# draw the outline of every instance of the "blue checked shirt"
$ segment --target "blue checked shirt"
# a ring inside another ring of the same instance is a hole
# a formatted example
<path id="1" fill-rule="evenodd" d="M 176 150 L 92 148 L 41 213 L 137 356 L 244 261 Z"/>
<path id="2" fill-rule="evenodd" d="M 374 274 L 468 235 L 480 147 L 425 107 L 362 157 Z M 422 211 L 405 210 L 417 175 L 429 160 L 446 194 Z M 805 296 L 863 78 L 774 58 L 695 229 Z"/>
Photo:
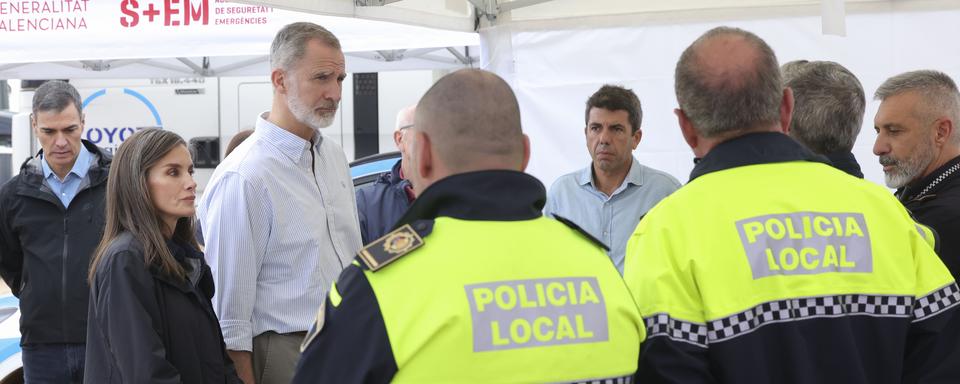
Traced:
<path id="1" fill-rule="evenodd" d="M 60 200 L 65 208 L 69 207 L 70 203 L 79 192 L 81 184 L 87 173 L 90 167 L 91 162 L 94 156 L 84 145 L 80 144 L 80 149 L 76 160 L 72 168 L 65 178 L 62 180 L 55 174 L 44 156 L 41 162 L 45 182 Z"/>
<path id="2" fill-rule="evenodd" d="M 548 193 L 544 213 L 551 216 L 555 214 L 570 220 L 611 248 L 608 254 L 620 272 L 623 274 L 625 250 L 627 242 L 642 217 L 661 200 L 679 188 L 681 184 L 669 174 L 641 165 L 635 158 L 623 183 L 609 196 L 595 188 L 592 176 L 592 165 L 578 171 L 562 176 L 554 182 Z"/>

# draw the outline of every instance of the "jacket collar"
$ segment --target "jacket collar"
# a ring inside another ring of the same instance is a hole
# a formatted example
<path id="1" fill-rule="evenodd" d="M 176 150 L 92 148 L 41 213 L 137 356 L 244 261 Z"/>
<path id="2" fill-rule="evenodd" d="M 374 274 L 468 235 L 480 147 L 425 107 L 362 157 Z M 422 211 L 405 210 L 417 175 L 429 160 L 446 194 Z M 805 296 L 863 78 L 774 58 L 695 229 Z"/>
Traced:
<path id="1" fill-rule="evenodd" d="M 92 143 L 86 140 L 81 140 L 81 144 L 93 155 L 89 164 L 89 168 L 85 177 L 81 183 L 81 190 L 91 186 L 96 186 L 105 182 L 107 178 L 112 160 L 112 155 L 104 151 Z M 21 166 L 20 173 L 24 186 L 34 190 L 39 190 L 46 188 L 43 183 L 44 177 L 42 163 L 42 149 L 37 155 L 26 160 Z"/>
<path id="2" fill-rule="evenodd" d="M 841 152 L 837 152 L 825 154 L 827 158 L 834 167 L 851 175 L 862 179 L 864 176 L 860 166 L 852 152 L 846 151 Z"/>
<path id="3" fill-rule="evenodd" d="M 167 240 L 166 243 L 168 249 L 179 264 L 184 268 L 186 275 L 185 281 L 162 272 L 156 265 L 151 266 L 151 270 L 156 278 L 184 292 L 191 292 L 195 286 L 202 293 L 206 295 L 212 295 L 213 291 L 207 292 L 208 288 L 205 283 L 204 278 L 205 271 L 202 254 L 197 250 L 190 246 L 171 240 Z"/>
<path id="4" fill-rule="evenodd" d="M 785 134 L 774 132 L 760 132 L 758 133 L 750 133 L 730 139 L 719 144 L 710 151 L 694 168 L 691 173 L 690 181 L 709 173 L 743 166 L 796 161 L 808 161 L 830 164 L 826 158 L 812 152 Z"/>
<path id="5" fill-rule="evenodd" d="M 409 184 L 409 181 L 401 177 L 401 166 L 402 160 L 398 160 L 392 167 L 390 172 L 381 175 L 378 180 L 379 183 L 387 184 L 393 186 L 402 185 L 398 188 L 402 188 Z"/>
<path id="6" fill-rule="evenodd" d="M 938 190 L 956 180 L 960 180 L 960 156 L 958 156 L 948 162 L 935 170 L 925 177 L 897 191 L 897 195 L 902 202 L 914 200 L 921 200 L 925 197 L 935 195 Z"/>
<path id="7" fill-rule="evenodd" d="M 446 177 L 434 183 L 420 194 L 398 223 L 397 227 L 420 220 L 430 220 L 443 216 L 467 220 L 502 221 L 514 221 L 535 219 L 541 216 L 546 199 L 545 187 L 539 180 L 523 172 L 500 170 L 491 170 L 465 173 Z"/>

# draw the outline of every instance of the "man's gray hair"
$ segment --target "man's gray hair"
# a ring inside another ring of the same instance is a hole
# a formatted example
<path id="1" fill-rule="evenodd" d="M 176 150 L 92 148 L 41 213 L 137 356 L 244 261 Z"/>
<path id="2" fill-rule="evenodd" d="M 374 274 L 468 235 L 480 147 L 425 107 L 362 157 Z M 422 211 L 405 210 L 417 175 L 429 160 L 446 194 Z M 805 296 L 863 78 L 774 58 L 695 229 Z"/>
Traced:
<path id="1" fill-rule="evenodd" d="M 821 154 L 851 151 L 862 126 L 865 109 L 865 95 L 861 84 L 855 75 L 838 63 L 827 61 L 815 61 L 797 60 L 785 64 L 781 67 L 784 85 L 794 90 L 795 106 L 789 134 L 814 152 Z"/>
<path id="2" fill-rule="evenodd" d="M 272 43 L 270 53 L 270 59 L 271 69 L 278 69 L 289 70 L 293 64 L 304 56 L 308 42 L 313 39 L 317 39 L 330 47 L 341 51 L 341 46 L 337 37 L 328 30 L 321 26 L 310 22 L 296 22 L 285 26 L 277 33 Z"/>
<path id="3" fill-rule="evenodd" d="M 738 28 L 726 27 L 717 27 L 705 33 L 684 51 L 677 64 L 675 74 L 675 91 L 681 109 L 691 121 L 700 135 L 710 138 L 737 132 L 749 131 L 762 125 L 775 123 L 779 120 L 783 89 L 778 62 L 773 51 L 761 38 L 750 32 Z M 742 73 L 733 73 L 711 74 L 709 70 L 712 64 L 699 57 L 698 48 L 708 40 L 726 35 L 743 38 L 755 48 L 757 55 L 751 68 Z"/>
<path id="4" fill-rule="evenodd" d="M 37 88 L 33 96 L 32 103 L 32 112 L 35 118 L 36 114 L 40 112 L 52 111 L 59 113 L 72 104 L 77 109 L 78 115 L 82 116 L 82 104 L 78 91 L 71 85 L 63 81 L 53 80 L 44 83 Z"/>
<path id="5" fill-rule="evenodd" d="M 957 126 L 960 122 L 960 93 L 955 82 L 945 73 L 933 70 L 919 70 L 900 74 L 886 80 L 877 90 L 874 95 L 874 99 L 882 101 L 889 97 L 912 91 L 918 92 L 922 99 L 921 110 L 916 112 L 924 119 L 933 119 L 945 115 L 951 119 L 954 125 L 954 130 L 950 140 L 955 144 L 960 144 L 960 130 Z"/>

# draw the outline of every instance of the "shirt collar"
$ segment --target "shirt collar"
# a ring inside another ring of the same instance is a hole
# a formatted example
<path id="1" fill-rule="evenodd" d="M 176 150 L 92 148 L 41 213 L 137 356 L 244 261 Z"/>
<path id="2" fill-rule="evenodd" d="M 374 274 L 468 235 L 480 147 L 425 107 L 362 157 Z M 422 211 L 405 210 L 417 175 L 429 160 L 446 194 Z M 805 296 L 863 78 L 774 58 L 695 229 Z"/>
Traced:
<path id="1" fill-rule="evenodd" d="M 644 178 L 644 172 L 643 168 L 635 158 L 633 158 L 630 170 L 627 175 L 624 181 L 625 184 L 632 184 L 638 186 L 642 186 Z"/>
<path id="2" fill-rule="evenodd" d="M 637 160 L 631 156 L 632 160 L 630 169 L 624 180 L 623 184 L 631 184 L 639 186 L 643 185 L 644 170 Z M 577 173 L 577 183 L 582 186 L 588 185 L 592 185 L 593 181 L 593 165 L 592 163 Z"/>
<path id="3" fill-rule="evenodd" d="M 79 146 L 80 148 L 77 158 L 72 168 L 68 174 L 73 174 L 82 179 L 86 176 L 90 168 L 90 161 L 92 157 L 92 153 L 81 142 Z M 41 154 L 41 164 L 43 172 L 45 178 L 57 177 L 59 181 L 59 177 L 55 175 L 52 169 L 47 161 L 46 157 Z"/>
<path id="4" fill-rule="evenodd" d="M 842 151 L 840 152 L 828 153 L 824 155 L 834 167 L 851 175 L 862 179 L 864 176 L 858 163 L 854 155 L 849 151 Z"/>
<path id="5" fill-rule="evenodd" d="M 265 138 L 267 142 L 275 146 L 295 163 L 300 164 L 310 149 L 310 142 L 278 126 L 267 120 L 269 112 L 264 112 L 257 118 L 255 133 L 256 134 Z M 324 138 L 320 132 L 314 132 L 314 147 L 318 151 Z"/>
<path id="6" fill-rule="evenodd" d="M 709 173 L 743 166 L 794 161 L 809 161 L 830 164 L 826 158 L 812 152 L 788 136 L 778 132 L 760 132 L 745 134 L 723 142 L 714 147 L 694 168 L 691 173 L 690 181 Z"/>

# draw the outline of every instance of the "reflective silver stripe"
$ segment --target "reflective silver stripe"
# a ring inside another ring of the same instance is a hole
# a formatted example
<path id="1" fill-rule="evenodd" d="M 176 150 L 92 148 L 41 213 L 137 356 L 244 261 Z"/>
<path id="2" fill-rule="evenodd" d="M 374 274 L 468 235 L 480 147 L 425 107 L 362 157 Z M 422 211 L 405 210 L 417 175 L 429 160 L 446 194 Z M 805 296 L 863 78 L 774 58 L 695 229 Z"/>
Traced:
<path id="1" fill-rule="evenodd" d="M 613 378 L 597 379 L 581 381 L 573 382 L 571 384 L 634 384 L 633 373 L 631 375 Z"/>
<path id="2" fill-rule="evenodd" d="M 706 349 L 708 341 L 707 336 L 708 330 L 705 324 L 685 321 L 673 318 L 665 313 L 658 313 L 643 319 L 647 329 L 647 338 L 666 336 L 673 340 L 692 344 Z"/>
<path id="3" fill-rule="evenodd" d="M 929 294 L 917 299 L 913 309 L 914 322 L 922 321 L 941 313 L 945 310 L 960 303 L 960 287 L 954 282 L 934 291 Z"/>
<path id="4" fill-rule="evenodd" d="M 723 318 L 708 322 L 708 336 L 711 343 L 725 341 L 751 332 L 768 324 L 819 318 L 841 317 L 859 315 L 886 317 L 909 318 L 914 301 L 912 296 L 876 295 L 867 295 L 853 294 L 849 295 L 825 296 L 787 299 L 764 303 L 745 311 Z"/>
<path id="5" fill-rule="evenodd" d="M 603 295 L 596 277 L 563 277 L 553 278 L 489 282 L 464 286 L 472 317 L 473 348 L 475 352 L 578 343 L 587 343 L 607 341 L 609 336 L 606 308 Z"/>
<path id="6" fill-rule="evenodd" d="M 771 276 L 831 273 L 838 272 L 873 272 L 873 257 L 869 232 L 863 213 L 823 212 L 794 212 L 791 213 L 763 215 L 736 221 L 736 225 L 754 280 Z"/>

